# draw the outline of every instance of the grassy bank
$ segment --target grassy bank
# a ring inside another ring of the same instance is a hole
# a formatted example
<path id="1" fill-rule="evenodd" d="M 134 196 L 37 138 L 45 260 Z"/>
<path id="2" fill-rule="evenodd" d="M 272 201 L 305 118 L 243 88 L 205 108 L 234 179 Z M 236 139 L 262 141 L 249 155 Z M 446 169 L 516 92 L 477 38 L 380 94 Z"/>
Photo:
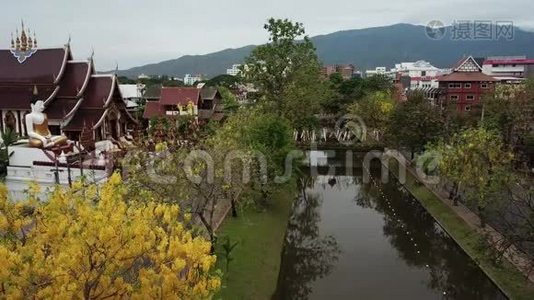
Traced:
<path id="1" fill-rule="evenodd" d="M 224 236 L 229 236 L 232 242 L 237 240 L 238 244 L 231 253 L 233 259 L 230 264 L 228 273 L 226 270 L 226 263 L 223 255 L 218 254 L 218 266 L 225 274 L 221 291 L 216 295 L 215 299 L 270 299 L 276 287 L 284 238 L 291 206 L 296 195 L 296 186 L 292 184 L 273 194 L 272 205 L 266 211 L 258 211 L 254 209 L 249 209 L 241 213 L 238 218 L 227 217 L 218 232 L 220 238 L 216 253 L 223 253 L 222 246 Z"/>
<path id="2" fill-rule="evenodd" d="M 484 272 L 512 299 L 534 299 L 534 285 L 525 278 L 515 267 L 505 260 L 501 263 L 496 265 L 481 245 L 484 238 L 481 234 L 470 228 L 469 225 L 445 204 L 431 191 L 422 184 L 409 172 L 407 172 L 405 187 L 413 194 L 426 209 L 444 228 L 456 241 L 472 259 L 476 261 Z M 392 159 L 391 164 L 393 168 L 397 169 Z"/>

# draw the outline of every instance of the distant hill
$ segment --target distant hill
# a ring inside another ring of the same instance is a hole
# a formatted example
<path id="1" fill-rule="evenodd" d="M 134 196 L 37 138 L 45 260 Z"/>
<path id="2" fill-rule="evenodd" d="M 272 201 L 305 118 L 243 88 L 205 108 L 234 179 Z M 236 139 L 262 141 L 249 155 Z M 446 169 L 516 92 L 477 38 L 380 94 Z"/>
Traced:
<path id="1" fill-rule="evenodd" d="M 382 65 L 391 68 L 396 63 L 424 59 L 439 67 L 449 67 L 464 56 L 470 55 L 483 57 L 497 55 L 526 55 L 534 58 L 534 33 L 514 28 L 514 35 L 512 40 L 455 40 L 451 39 L 452 33 L 450 26 L 446 31 L 446 35 L 440 40 L 431 39 L 427 36 L 424 26 L 405 24 L 396 24 L 389 26 L 341 31 L 313 37 L 312 39 L 320 59 L 325 64 L 344 64 L 353 63 L 360 71 Z M 147 74 L 163 74 L 182 77 L 186 73 L 195 74 L 199 73 L 213 76 L 224 73 L 232 64 L 242 62 L 247 55 L 255 48 L 254 44 L 240 48 L 224 50 L 204 55 L 188 55 L 175 59 L 119 71 L 119 75 L 134 77 L 142 73 Z"/>

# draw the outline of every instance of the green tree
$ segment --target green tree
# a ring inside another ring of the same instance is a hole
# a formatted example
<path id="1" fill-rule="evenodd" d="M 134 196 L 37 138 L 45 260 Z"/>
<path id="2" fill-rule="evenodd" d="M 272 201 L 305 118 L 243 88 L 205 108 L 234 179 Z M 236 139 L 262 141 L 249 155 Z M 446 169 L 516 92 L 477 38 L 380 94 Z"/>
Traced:
<path id="1" fill-rule="evenodd" d="M 389 126 L 390 118 L 394 108 L 394 104 L 390 94 L 385 92 L 375 92 L 354 103 L 348 107 L 349 114 L 354 118 L 361 118 L 367 128 L 368 133 L 372 131 L 375 140 L 380 141 L 384 133 Z"/>
<path id="2" fill-rule="evenodd" d="M 513 156 L 505 147 L 500 136 L 497 132 L 487 130 L 483 128 L 473 128 L 454 135 L 449 143 L 442 141 L 430 149 L 442 156 L 439 165 L 440 173 L 457 184 L 466 191 L 468 204 L 477 208 L 481 221 L 481 225 L 484 226 L 486 221 L 486 208 L 497 203 L 491 203 L 499 200 L 493 195 L 503 189 L 509 180 L 511 174 L 510 169 Z"/>
<path id="3" fill-rule="evenodd" d="M 412 159 L 414 158 L 414 153 L 422 151 L 427 143 L 436 141 L 442 134 L 444 125 L 444 121 L 438 108 L 434 107 L 420 94 L 415 94 L 409 98 L 406 102 L 396 105 L 391 116 L 391 119 L 387 130 L 388 140 L 392 142 L 395 146 L 404 147 L 410 150 Z"/>
<path id="4" fill-rule="evenodd" d="M 239 108 L 239 104 L 235 96 L 230 90 L 230 89 L 224 86 L 218 86 L 218 89 L 221 95 L 222 99 L 222 103 L 225 111 L 231 113 L 235 112 Z"/>
<path id="5" fill-rule="evenodd" d="M 242 70 L 244 80 L 253 84 L 258 90 L 259 100 L 269 104 L 267 109 L 287 118 L 296 126 L 308 125 L 310 117 L 319 112 L 321 103 L 328 97 L 328 88 L 326 82 L 321 78 L 320 65 L 312 42 L 305 33 L 302 23 L 270 18 L 264 27 L 270 34 L 269 43 L 255 48 L 251 54 L 246 60 Z"/>
<path id="6" fill-rule="evenodd" d="M 240 82 L 240 78 L 238 76 L 234 76 L 225 74 L 221 74 L 214 77 L 206 81 L 206 85 L 211 86 L 217 87 L 234 88 L 236 84 Z"/>

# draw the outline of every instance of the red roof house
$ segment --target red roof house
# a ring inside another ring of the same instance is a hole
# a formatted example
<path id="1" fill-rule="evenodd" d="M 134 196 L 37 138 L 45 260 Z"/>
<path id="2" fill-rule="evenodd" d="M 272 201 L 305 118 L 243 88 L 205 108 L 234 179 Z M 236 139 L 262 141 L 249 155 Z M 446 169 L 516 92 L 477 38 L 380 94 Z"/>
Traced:
<path id="1" fill-rule="evenodd" d="M 202 88 L 184 87 L 162 87 L 160 98 L 156 101 L 146 101 L 145 110 L 143 116 L 146 119 L 184 115 L 189 115 L 190 113 L 186 107 L 191 103 L 194 116 L 200 119 L 212 119 L 215 115 L 219 120 L 221 96 L 219 92 L 214 88 L 206 87 Z"/>
<path id="2" fill-rule="evenodd" d="M 472 106 L 480 104 L 482 98 L 484 94 L 494 91 L 494 85 L 497 80 L 492 77 L 482 73 L 482 68 L 475 58 L 470 56 L 459 61 L 454 67 L 452 73 L 438 77 L 439 86 L 441 90 L 440 101 L 443 105 L 456 105 L 456 111 L 467 111 L 471 110 Z"/>

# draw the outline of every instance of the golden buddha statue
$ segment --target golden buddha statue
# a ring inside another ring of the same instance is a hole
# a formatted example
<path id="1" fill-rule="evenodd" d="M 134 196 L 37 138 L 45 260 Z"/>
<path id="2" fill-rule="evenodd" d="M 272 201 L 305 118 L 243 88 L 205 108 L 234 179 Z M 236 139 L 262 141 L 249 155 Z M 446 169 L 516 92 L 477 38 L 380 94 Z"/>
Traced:
<path id="1" fill-rule="evenodd" d="M 48 148 L 61 145 L 67 144 L 68 139 L 65 135 L 53 136 L 48 127 L 48 120 L 46 114 L 43 113 L 44 107 L 44 102 L 39 99 L 36 103 L 31 105 L 32 112 L 25 116 L 26 126 L 29 138 L 29 144 L 31 147 L 42 148 Z"/>

